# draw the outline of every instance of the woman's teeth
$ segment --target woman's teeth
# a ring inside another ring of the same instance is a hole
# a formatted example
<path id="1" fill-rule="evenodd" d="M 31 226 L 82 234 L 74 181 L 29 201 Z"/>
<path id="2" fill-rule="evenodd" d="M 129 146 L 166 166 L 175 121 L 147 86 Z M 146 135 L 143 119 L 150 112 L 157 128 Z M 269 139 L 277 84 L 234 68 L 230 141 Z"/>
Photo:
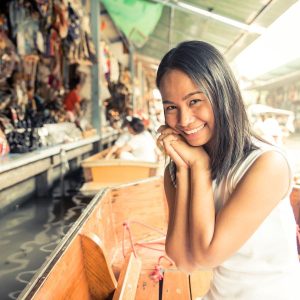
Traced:
<path id="1" fill-rule="evenodd" d="M 188 135 L 193 134 L 201 130 L 202 129 L 204 129 L 202 128 L 206 125 L 204 124 L 199 127 L 189 131 L 184 131 L 184 133 Z"/>

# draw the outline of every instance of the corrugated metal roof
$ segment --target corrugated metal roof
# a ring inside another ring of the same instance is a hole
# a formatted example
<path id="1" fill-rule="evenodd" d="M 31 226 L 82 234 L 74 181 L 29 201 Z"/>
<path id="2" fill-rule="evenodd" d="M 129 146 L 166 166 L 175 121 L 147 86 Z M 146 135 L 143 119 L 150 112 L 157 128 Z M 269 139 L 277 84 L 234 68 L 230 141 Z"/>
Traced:
<path id="1" fill-rule="evenodd" d="M 159 59 L 172 47 L 182 41 L 195 39 L 206 41 L 214 45 L 226 56 L 229 61 L 233 59 L 236 55 L 259 36 L 259 34 L 248 32 L 242 29 L 226 24 L 222 22 L 182 8 L 179 4 L 186 4 L 203 10 L 209 12 L 246 24 L 251 25 L 255 24 L 264 27 L 268 27 L 271 23 L 288 9 L 297 0 L 286 0 L 282 1 L 270 0 L 249 0 L 245 1 L 233 0 L 188 0 L 178 1 L 156 0 L 148 2 L 156 2 L 164 5 L 163 13 L 154 31 L 149 36 L 144 46 L 140 48 L 136 47 L 136 51 L 140 54 L 154 58 Z"/>
<path id="2" fill-rule="evenodd" d="M 296 0 L 249 0 L 245 1 L 235 0 L 140 0 L 114 0 L 109 3 L 113 6 L 113 2 L 119 2 L 123 5 L 133 5 L 140 1 L 145 4 L 150 3 L 152 4 L 163 5 L 163 10 L 160 18 L 153 32 L 148 35 L 143 46 L 136 44 L 130 36 L 126 37 L 134 48 L 139 61 L 142 62 L 144 69 L 148 69 L 148 73 L 149 77 L 155 76 L 155 66 L 166 52 L 172 47 L 185 40 L 204 40 L 216 46 L 225 56 L 230 63 L 238 54 L 261 35 L 248 31 L 186 9 L 179 7 L 179 4 L 191 5 L 204 11 L 239 22 L 245 25 L 256 25 L 265 28 L 269 26 L 280 16 L 296 2 Z M 298 66 L 300 61 L 296 61 L 262 76 L 256 81 L 258 86 L 269 81 L 272 85 L 283 77 L 287 80 L 299 75 Z M 122 28 L 119 28 L 119 33 L 114 32 L 111 30 L 106 30 L 106 35 L 111 31 L 107 38 L 113 42 L 121 39 L 115 36 L 122 32 Z M 102 6 L 103 19 L 109 23 L 106 9 Z"/>

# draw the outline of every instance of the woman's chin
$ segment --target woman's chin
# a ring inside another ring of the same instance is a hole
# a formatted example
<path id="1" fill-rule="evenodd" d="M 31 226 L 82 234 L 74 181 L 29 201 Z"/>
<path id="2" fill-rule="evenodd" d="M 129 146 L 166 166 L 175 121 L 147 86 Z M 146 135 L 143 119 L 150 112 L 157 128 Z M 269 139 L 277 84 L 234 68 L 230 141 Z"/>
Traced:
<path id="1" fill-rule="evenodd" d="M 195 147 L 198 146 L 203 146 L 208 143 L 208 139 L 206 139 L 202 136 L 203 137 L 193 137 L 185 135 L 184 138 L 188 144 Z"/>

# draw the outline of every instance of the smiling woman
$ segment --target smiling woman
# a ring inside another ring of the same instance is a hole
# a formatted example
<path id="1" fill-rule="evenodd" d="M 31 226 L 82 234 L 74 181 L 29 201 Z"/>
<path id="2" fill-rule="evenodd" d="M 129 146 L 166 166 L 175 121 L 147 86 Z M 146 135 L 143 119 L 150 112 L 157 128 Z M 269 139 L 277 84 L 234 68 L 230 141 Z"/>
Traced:
<path id="1" fill-rule="evenodd" d="M 230 69 L 221 54 L 212 46 L 203 42 L 191 41 L 182 43 L 167 53 L 161 61 L 157 74 L 157 85 L 161 93 L 164 107 L 166 125 L 159 129 L 158 143 L 164 150 L 171 160 L 165 171 L 165 191 L 169 207 L 169 221 L 166 242 L 166 251 L 180 269 L 191 272 L 201 267 L 213 267 L 214 275 L 210 290 L 204 300 L 231 299 L 297 299 L 297 283 L 300 277 L 300 269 L 297 252 L 296 239 L 296 225 L 289 199 L 293 179 L 286 156 L 281 150 L 251 133 L 245 109 L 238 85 Z"/>

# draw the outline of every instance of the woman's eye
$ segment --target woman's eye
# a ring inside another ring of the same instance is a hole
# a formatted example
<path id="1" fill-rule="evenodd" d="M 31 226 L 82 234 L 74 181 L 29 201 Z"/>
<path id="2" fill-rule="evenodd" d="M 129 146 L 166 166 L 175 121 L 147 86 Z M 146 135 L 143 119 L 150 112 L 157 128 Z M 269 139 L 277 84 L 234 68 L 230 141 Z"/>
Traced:
<path id="1" fill-rule="evenodd" d="M 200 102 L 202 100 L 198 99 L 194 99 L 190 101 L 190 105 L 195 105 L 195 104 Z"/>
<path id="2" fill-rule="evenodd" d="M 177 106 L 169 106 L 165 108 L 165 111 L 171 111 L 177 108 L 175 107 Z"/>

